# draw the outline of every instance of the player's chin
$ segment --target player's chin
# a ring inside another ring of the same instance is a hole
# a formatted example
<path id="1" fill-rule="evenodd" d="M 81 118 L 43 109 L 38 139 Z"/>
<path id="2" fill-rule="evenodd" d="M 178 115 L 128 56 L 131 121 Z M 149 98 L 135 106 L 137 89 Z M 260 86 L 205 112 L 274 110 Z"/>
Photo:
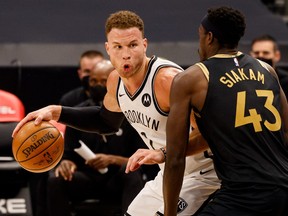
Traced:
<path id="1" fill-rule="evenodd" d="M 120 73 L 120 76 L 123 78 L 129 78 L 134 74 L 130 71 L 124 71 Z"/>

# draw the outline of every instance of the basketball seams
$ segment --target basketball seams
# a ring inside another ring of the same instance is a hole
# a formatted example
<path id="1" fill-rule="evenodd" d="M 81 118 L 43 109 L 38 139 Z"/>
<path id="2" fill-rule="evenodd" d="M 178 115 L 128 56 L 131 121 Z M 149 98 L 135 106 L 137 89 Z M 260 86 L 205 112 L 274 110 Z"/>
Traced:
<path id="1" fill-rule="evenodd" d="M 45 151 L 47 149 L 51 146 L 57 141 L 59 140 L 57 139 L 61 136 L 62 136 L 60 132 L 59 133 L 55 140 L 51 143 L 43 150 L 40 152 L 38 152 L 38 154 L 24 160 L 20 161 L 17 161 L 20 163 L 25 162 L 34 158 Z M 30 135 L 29 139 L 31 137 Z M 17 149 L 19 150 L 21 148 Z M 47 129 L 46 127 L 45 129 Z M 17 152 L 18 154 L 18 150 Z"/>
<path id="2" fill-rule="evenodd" d="M 44 130 L 51 128 L 56 129 L 56 132 L 60 133 L 61 136 L 61 133 L 57 131 L 57 128 L 53 126 L 48 126 L 44 128 L 39 128 L 41 129 L 37 130 L 22 142 L 17 148 L 16 154 L 15 157 L 16 161 L 21 162 L 23 161 L 19 161 L 18 158 L 18 153 L 21 148 L 26 141 L 30 139 L 33 135 Z M 57 139 L 59 137 L 59 133 L 58 135 Z"/>
<path id="3" fill-rule="evenodd" d="M 45 167 L 40 168 L 36 169 L 37 168 L 33 169 L 33 168 L 28 169 L 24 167 L 23 168 L 29 171 L 37 172 L 38 170 L 38 173 L 40 169 L 40 172 L 44 172 L 42 171 L 45 170 L 47 171 L 51 169 L 51 168 L 48 167 L 54 167 L 54 164 L 58 164 L 58 163 L 60 160 L 64 152 L 64 148 L 61 149 L 62 151 L 54 161 L 50 164 L 49 164 Z M 59 138 L 59 137 L 60 136 L 56 137 Z M 62 136 L 61 133 L 60 135 Z"/>
<path id="4" fill-rule="evenodd" d="M 38 173 L 49 171 L 57 165 L 61 159 L 64 153 L 64 139 L 62 134 L 57 127 L 48 121 L 43 121 L 40 125 L 36 125 L 31 121 L 25 124 L 20 130 L 13 139 L 12 144 L 12 149 L 15 160 L 26 170 L 31 172 Z"/>

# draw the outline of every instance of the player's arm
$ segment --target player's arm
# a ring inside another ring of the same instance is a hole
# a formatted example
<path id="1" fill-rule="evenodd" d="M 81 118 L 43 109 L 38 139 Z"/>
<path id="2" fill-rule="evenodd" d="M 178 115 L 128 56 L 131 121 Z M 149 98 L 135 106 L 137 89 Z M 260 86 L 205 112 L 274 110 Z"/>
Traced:
<path id="1" fill-rule="evenodd" d="M 167 122 L 166 130 L 167 132 L 167 140 L 166 149 L 167 155 L 164 172 L 163 183 L 163 188 L 165 208 L 165 216 L 171 215 L 175 216 L 177 211 L 177 204 L 182 184 L 184 171 L 185 167 L 185 162 L 186 152 L 188 141 L 189 136 L 190 118 L 190 110 L 191 110 L 189 98 L 185 98 L 184 89 L 180 87 L 178 83 L 179 77 L 176 77 L 174 80 L 171 91 L 171 95 L 170 100 L 171 104 L 169 116 Z M 178 75 L 182 78 L 182 73 Z"/>
<path id="2" fill-rule="evenodd" d="M 189 144 L 190 118 L 192 107 L 192 101 L 198 101 L 199 94 L 201 95 L 206 91 L 201 91 L 202 87 L 204 89 L 202 80 L 203 78 L 199 72 L 200 69 L 196 66 L 193 66 L 188 69 L 174 78 L 171 90 L 170 100 L 171 106 L 166 128 L 167 132 L 167 156 L 165 166 L 163 187 L 165 210 L 165 216 L 175 216 L 177 211 L 177 205 L 182 184 L 185 166 L 185 159 L 190 147 L 188 149 Z M 195 103 L 197 109 L 200 110 L 200 104 Z M 195 98 L 195 94 L 198 98 Z"/>
<path id="3" fill-rule="evenodd" d="M 191 127 L 193 128 L 189 135 L 189 142 L 187 147 L 186 154 L 187 156 L 197 154 L 203 152 L 209 148 L 207 141 L 206 141 L 202 135 L 199 130 L 195 119 L 194 112 L 192 111 L 190 115 L 190 119 Z"/>
<path id="4" fill-rule="evenodd" d="M 158 74 L 156 76 L 154 85 L 155 93 L 158 104 L 162 111 L 167 112 L 169 112 L 170 108 L 170 96 L 171 86 L 174 78 L 178 73 L 182 71 L 182 70 L 172 67 L 167 67 L 159 70 Z"/>
<path id="5" fill-rule="evenodd" d="M 199 128 L 194 128 L 190 134 L 189 135 L 189 140 L 186 151 L 186 156 L 188 156 L 196 154 L 203 152 L 209 148 L 209 146 L 207 142 L 198 129 Z"/>
<path id="6" fill-rule="evenodd" d="M 62 111 L 60 116 L 59 121 L 60 122 L 76 129 L 89 132 L 93 132 L 101 134 L 109 134 L 117 132 L 125 116 L 120 112 L 112 112 L 108 110 L 105 106 L 98 107 L 94 106 L 92 107 L 62 107 Z"/>
<path id="7" fill-rule="evenodd" d="M 35 111 L 28 114 L 25 118 L 20 121 L 14 130 L 12 136 L 14 137 L 16 134 L 25 123 L 33 120 L 36 125 L 40 124 L 40 122 L 44 120 L 48 121 L 53 120 L 58 121 L 71 127 L 82 130 L 92 132 L 102 133 L 104 134 L 116 132 L 120 126 L 124 118 L 124 116 L 121 111 L 116 98 L 116 91 L 118 80 L 117 72 L 113 71 L 108 78 L 107 83 L 107 93 L 104 99 L 104 106 L 100 107 L 64 107 L 57 105 L 51 105 Z"/>
<path id="8" fill-rule="evenodd" d="M 170 108 L 170 96 L 171 86 L 174 78 L 179 72 L 183 72 L 180 69 L 172 67 L 169 67 L 161 69 L 157 75 L 155 82 L 155 89 L 157 101 L 160 107 L 163 111 L 169 112 Z M 194 129 L 190 134 L 189 137 L 189 141 L 186 152 L 186 156 L 188 156 L 203 152 L 203 151 L 207 150 L 208 146 L 208 144 L 199 131 L 194 117 L 194 112 L 192 112 L 190 117 L 190 121 L 191 125 Z M 162 158 L 160 157 L 162 152 L 156 150 L 160 155 L 156 158 Z M 142 160 L 142 164 L 146 164 L 146 160 L 145 158 Z M 151 160 L 151 157 L 148 158 Z M 161 163 L 163 162 L 162 160 Z"/>
<path id="9" fill-rule="evenodd" d="M 106 134 L 113 133 L 117 132 L 124 118 L 124 116 L 120 108 L 116 97 L 116 93 L 118 82 L 119 77 L 116 71 L 113 71 L 109 76 L 107 82 L 107 92 L 104 98 L 103 105 L 100 107 L 62 107 L 62 111 L 59 120 L 59 122 L 63 123 L 71 127 L 82 130 L 90 132 L 96 132 L 102 134 Z"/>

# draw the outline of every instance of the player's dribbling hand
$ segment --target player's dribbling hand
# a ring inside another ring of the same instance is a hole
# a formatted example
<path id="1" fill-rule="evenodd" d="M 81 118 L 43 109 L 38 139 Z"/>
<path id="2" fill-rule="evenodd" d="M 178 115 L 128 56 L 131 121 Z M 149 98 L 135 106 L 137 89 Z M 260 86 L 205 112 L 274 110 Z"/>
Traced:
<path id="1" fill-rule="evenodd" d="M 12 137 L 14 137 L 18 132 L 23 125 L 29 121 L 31 121 L 35 119 L 34 123 L 37 125 L 42 121 L 44 120 L 48 121 L 53 120 L 58 121 L 61 113 L 62 107 L 57 105 L 50 105 L 43 108 L 30 113 L 25 116 L 17 125 L 14 130 L 12 134 Z"/>
<path id="2" fill-rule="evenodd" d="M 132 172 L 138 169 L 141 165 L 146 164 L 156 164 L 163 163 L 164 161 L 164 156 L 162 151 L 158 149 L 159 150 L 142 149 L 138 149 L 129 159 L 127 164 L 125 172 L 127 173 Z"/>

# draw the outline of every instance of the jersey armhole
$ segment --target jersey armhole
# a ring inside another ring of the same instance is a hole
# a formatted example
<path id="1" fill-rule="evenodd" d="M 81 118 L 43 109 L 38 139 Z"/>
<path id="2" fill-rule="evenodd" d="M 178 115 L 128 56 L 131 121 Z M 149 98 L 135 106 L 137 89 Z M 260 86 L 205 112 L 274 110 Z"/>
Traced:
<path id="1" fill-rule="evenodd" d="M 209 83 L 209 72 L 206 66 L 202 63 L 196 63 L 195 65 L 199 66 L 207 80 Z"/>
<path id="2" fill-rule="evenodd" d="M 120 104 L 118 96 L 119 89 L 120 87 L 121 79 L 119 76 L 118 81 L 116 93 L 117 102 L 119 107 L 120 107 Z"/>

